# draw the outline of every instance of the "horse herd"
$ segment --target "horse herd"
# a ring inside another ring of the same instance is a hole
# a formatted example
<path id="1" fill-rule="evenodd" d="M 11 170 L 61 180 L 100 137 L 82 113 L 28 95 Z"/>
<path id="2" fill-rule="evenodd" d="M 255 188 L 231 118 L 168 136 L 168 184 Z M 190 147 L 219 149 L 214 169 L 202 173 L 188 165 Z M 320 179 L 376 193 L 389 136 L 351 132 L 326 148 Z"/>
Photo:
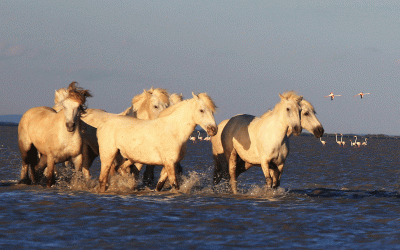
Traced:
<path id="1" fill-rule="evenodd" d="M 45 173 L 47 188 L 55 184 L 54 165 L 60 163 L 71 162 L 77 171 L 81 171 L 87 179 L 91 178 L 89 170 L 96 156 L 100 156 L 101 166 L 99 180 L 100 192 L 106 192 L 109 175 L 118 174 L 124 175 L 131 174 L 137 179 L 143 166 L 147 165 L 144 174 L 144 182 L 154 179 L 154 166 L 163 166 L 156 188 L 159 192 L 168 178 L 173 189 L 179 190 L 181 169 L 180 163 L 186 152 L 186 145 L 191 134 L 197 125 L 204 129 L 211 138 L 215 169 L 213 179 L 215 185 L 223 179 L 228 180 L 233 193 L 237 193 L 237 177 L 252 166 L 261 166 L 268 188 L 279 187 L 285 161 L 289 153 L 289 138 L 292 134 L 299 135 L 303 128 L 314 134 L 317 138 L 323 135 L 324 129 L 316 117 L 316 113 L 312 105 L 292 91 L 279 94 L 280 100 L 273 109 L 268 111 L 260 117 L 242 114 L 223 121 L 217 126 L 214 117 L 216 106 L 214 102 L 206 93 L 193 94 L 191 99 L 183 100 L 182 95 L 170 94 L 164 89 L 153 88 L 133 97 L 131 106 L 119 114 L 112 114 L 99 109 L 88 109 L 85 104 L 87 97 L 91 97 L 90 91 L 78 87 L 75 81 L 67 87 L 55 91 L 54 107 L 37 107 L 29 109 L 21 118 L 18 128 L 18 143 L 22 159 L 21 179 L 18 183 L 25 184 L 35 183 L 40 173 Z"/>

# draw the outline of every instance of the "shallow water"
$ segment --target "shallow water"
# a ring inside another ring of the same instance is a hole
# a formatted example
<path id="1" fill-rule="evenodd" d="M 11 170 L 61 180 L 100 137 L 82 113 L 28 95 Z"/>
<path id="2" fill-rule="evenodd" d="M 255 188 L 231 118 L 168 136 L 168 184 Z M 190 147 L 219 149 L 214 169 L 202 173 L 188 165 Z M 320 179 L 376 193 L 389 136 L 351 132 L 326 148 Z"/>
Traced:
<path id="1" fill-rule="evenodd" d="M 92 180 L 86 181 L 71 169 L 58 167 L 59 178 L 55 187 L 48 189 L 38 185 L 15 185 L 19 179 L 21 164 L 17 142 L 17 127 L 2 126 L 0 132 L 0 248 L 60 249 L 83 248 L 124 248 L 208 249 L 245 248 L 295 248 L 320 249 L 325 248 L 400 249 L 400 183 L 399 152 L 400 140 L 392 138 L 369 138 L 367 146 L 358 148 L 337 146 L 334 137 L 324 138 L 329 143 L 323 147 L 317 139 L 307 136 L 291 137 L 291 149 L 281 181 L 281 187 L 275 191 L 265 190 L 264 185 L 265 181 L 260 168 L 254 167 L 239 177 L 239 195 L 232 195 L 223 183 L 213 188 L 211 142 L 188 143 L 188 152 L 182 163 L 184 172 L 184 182 L 179 193 L 170 192 L 167 188 L 160 192 L 155 192 L 148 188 L 132 191 L 133 182 L 131 178 L 114 177 L 106 194 L 97 193 L 97 181 L 100 165 L 98 159 L 91 168 Z"/>

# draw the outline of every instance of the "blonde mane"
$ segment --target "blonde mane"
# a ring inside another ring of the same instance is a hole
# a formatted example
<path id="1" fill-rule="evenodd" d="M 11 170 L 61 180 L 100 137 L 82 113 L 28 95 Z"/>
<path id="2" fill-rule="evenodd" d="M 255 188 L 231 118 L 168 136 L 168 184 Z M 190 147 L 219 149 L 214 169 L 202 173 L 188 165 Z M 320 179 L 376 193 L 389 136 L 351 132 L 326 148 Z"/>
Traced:
<path id="1" fill-rule="evenodd" d="M 183 97 L 182 93 L 180 94 L 175 93 L 171 94 L 169 98 L 170 100 L 170 105 L 173 105 L 178 103 L 182 101 L 183 101 Z"/>
<path id="2" fill-rule="evenodd" d="M 56 103 L 53 107 L 53 109 L 57 112 L 58 112 L 64 108 L 63 104 L 62 102 L 66 99 L 72 99 L 79 103 L 81 107 L 81 112 L 84 113 L 87 108 L 85 104 L 86 102 L 86 98 L 92 96 L 89 90 L 85 90 L 82 88 L 77 86 L 78 82 L 73 82 L 69 85 L 68 89 L 62 88 L 56 90 L 54 102 Z"/>
<path id="3" fill-rule="evenodd" d="M 164 117 L 169 115 L 174 112 L 177 108 L 183 105 L 193 99 L 194 98 L 190 99 L 184 100 L 176 104 L 172 105 L 165 109 L 160 113 L 159 117 Z M 205 93 L 201 93 L 197 95 L 197 97 L 202 99 L 205 103 L 208 108 L 214 113 L 215 113 L 217 107 L 212 99 Z"/>
<path id="4" fill-rule="evenodd" d="M 296 92 L 292 91 L 287 91 L 289 92 L 284 92 L 282 95 L 284 98 L 293 100 L 299 104 L 303 101 L 303 96 L 299 96 Z M 263 114 L 262 113 L 261 118 L 265 118 L 269 116 L 273 111 L 278 110 L 281 106 L 283 102 L 281 101 L 277 103 L 273 109 L 274 110 L 270 110 L 270 109 Z"/>
<path id="5" fill-rule="evenodd" d="M 153 89 L 153 87 L 152 87 L 148 90 L 144 89 L 144 91 L 140 94 L 133 97 L 132 102 L 132 106 L 134 111 L 137 111 L 143 103 L 145 100 L 149 100 L 152 96 L 153 95 L 160 99 L 160 100 L 168 105 L 169 105 L 169 96 L 168 92 L 164 89 L 160 88 Z"/>

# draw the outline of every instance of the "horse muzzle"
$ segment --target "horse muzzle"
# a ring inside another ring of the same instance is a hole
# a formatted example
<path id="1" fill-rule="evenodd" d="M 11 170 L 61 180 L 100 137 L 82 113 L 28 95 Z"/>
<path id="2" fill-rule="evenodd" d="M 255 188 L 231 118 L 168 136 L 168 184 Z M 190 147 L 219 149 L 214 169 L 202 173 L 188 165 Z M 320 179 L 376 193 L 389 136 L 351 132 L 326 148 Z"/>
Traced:
<path id="1" fill-rule="evenodd" d="M 302 127 L 301 126 L 297 126 L 297 125 L 293 127 L 293 133 L 295 136 L 299 136 L 300 135 L 302 131 Z"/>
<path id="2" fill-rule="evenodd" d="M 324 132 L 324 130 L 322 126 L 319 126 L 315 128 L 313 132 L 314 136 L 317 138 L 319 138 L 323 136 Z"/>
<path id="3" fill-rule="evenodd" d="M 73 122 L 68 122 L 67 124 L 66 122 L 67 131 L 69 132 L 73 132 L 75 129 L 75 123 Z"/>
<path id="4" fill-rule="evenodd" d="M 218 131 L 218 127 L 216 126 L 207 126 L 207 134 L 211 136 L 212 136 L 216 135 Z"/>

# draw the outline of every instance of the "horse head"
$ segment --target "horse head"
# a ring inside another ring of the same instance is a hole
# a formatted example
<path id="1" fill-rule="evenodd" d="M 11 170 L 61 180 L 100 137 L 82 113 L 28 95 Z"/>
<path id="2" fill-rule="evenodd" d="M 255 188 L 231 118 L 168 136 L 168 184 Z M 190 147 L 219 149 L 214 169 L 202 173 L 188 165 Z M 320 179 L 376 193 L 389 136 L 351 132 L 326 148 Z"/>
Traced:
<path id="1" fill-rule="evenodd" d="M 86 108 L 85 104 L 86 98 L 92 96 L 88 90 L 84 90 L 81 88 L 76 86 L 77 82 L 72 82 L 69 86 L 67 90 L 68 91 L 68 95 L 62 102 L 65 118 L 67 130 L 69 132 L 73 132 L 79 119 L 81 114 L 85 112 Z"/>
<path id="2" fill-rule="evenodd" d="M 168 107 L 169 103 L 169 96 L 168 92 L 164 89 L 159 88 L 153 89 L 153 87 L 149 90 L 144 90 L 142 94 L 135 96 L 132 100 L 132 104 L 135 111 L 136 109 L 136 117 L 140 119 L 149 120 L 157 119 L 161 111 Z"/>
<path id="3" fill-rule="evenodd" d="M 205 93 L 200 93 L 199 95 L 195 95 L 192 91 L 193 98 L 195 101 L 196 105 L 194 113 L 194 119 L 196 123 L 197 124 L 201 126 L 208 134 L 208 135 L 213 136 L 217 134 L 218 128 L 215 121 L 214 117 L 214 113 L 216 109 L 216 106 L 212 99 Z"/>
<path id="4" fill-rule="evenodd" d="M 302 96 L 298 96 L 297 98 L 290 98 L 286 96 L 279 94 L 281 100 L 282 101 L 277 104 L 279 110 L 281 110 L 281 113 L 284 117 L 289 129 L 293 132 L 293 134 L 297 136 L 301 133 L 302 129 L 301 122 L 300 117 L 301 119 L 301 110 L 300 103 L 303 98 Z"/>
<path id="5" fill-rule="evenodd" d="M 323 137 L 324 131 L 322 124 L 319 121 L 316 116 L 316 113 L 313 106 L 307 101 L 303 99 L 300 103 L 301 109 L 301 126 L 308 131 L 313 134 L 317 138 Z"/>

